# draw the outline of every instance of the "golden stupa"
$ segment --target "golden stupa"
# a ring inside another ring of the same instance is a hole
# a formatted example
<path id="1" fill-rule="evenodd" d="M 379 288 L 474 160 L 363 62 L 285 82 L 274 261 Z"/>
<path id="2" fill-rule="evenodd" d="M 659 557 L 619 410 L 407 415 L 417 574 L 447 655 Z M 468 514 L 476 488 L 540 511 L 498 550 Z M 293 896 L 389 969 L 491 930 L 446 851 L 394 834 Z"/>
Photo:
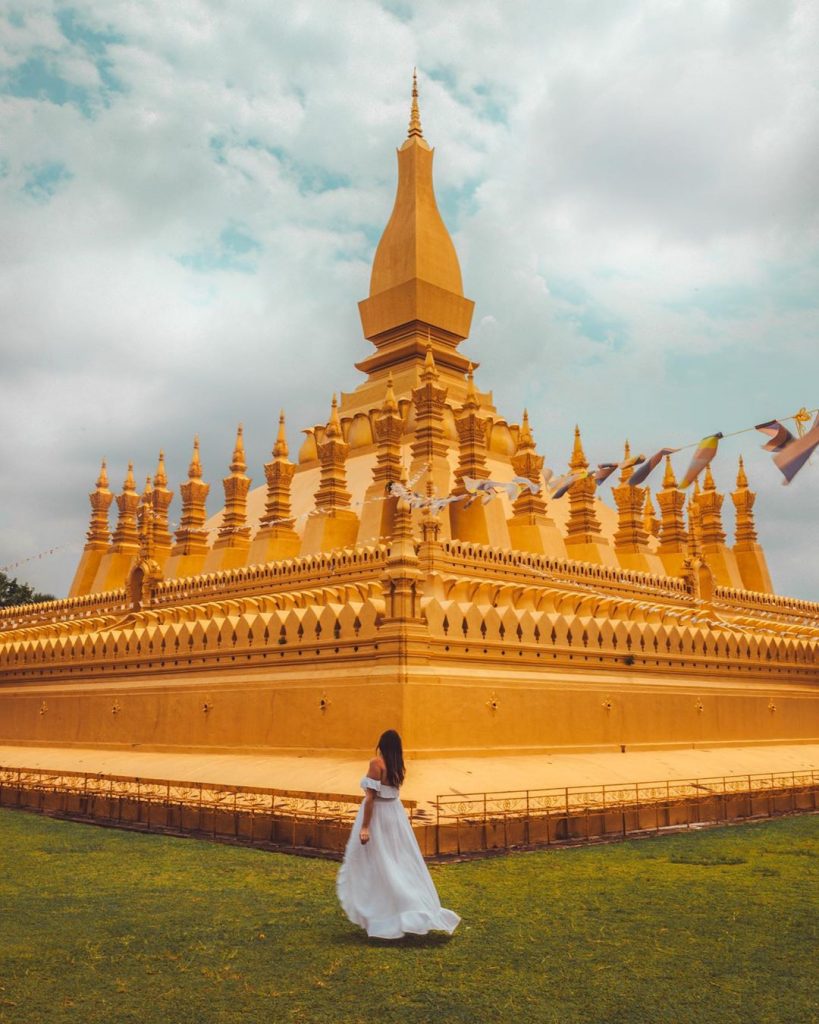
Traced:
<path id="1" fill-rule="evenodd" d="M 423 136 L 414 84 L 408 136 L 398 151 L 398 188 L 393 211 L 374 256 L 369 296 L 359 304 L 363 332 L 375 350 L 356 367 L 365 377 L 353 391 L 331 398 L 328 422 L 310 427 L 293 462 L 283 413 L 262 487 L 251 489 L 240 426 L 226 477 L 222 512 L 208 519 L 203 457 L 196 440 L 174 535 L 168 529 L 172 498 L 162 458 L 140 494 L 130 465 L 109 532 L 111 493 L 104 463 L 92 495 L 87 541 L 67 599 L 0 612 L 0 743 L 94 748 L 350 755 L 367 752 L 386 725 L 400 729 L 409 755 L 417 758 L 813 742 L 817 737 L 819 605 L 774 594 L 753 518 L 754 498 L 741 463 L 731 497 L 736 511 L 735 542 L 729 545 L 722 520 L 724 499 L 709 471 L 687 504 L 667 461 L 660 491 L 629 485 L 626 467 L 613 489 L 614 509 L 600 500 L 592 477 L 577 481 L 562 501 L 549 501 L 546 489 L 416 510 L 388 492 L 388 483 L 403 480 L 427 495 L 465 494 L 468 481 L 522 477 L 540 484 L 543 466 L 525 411 L 516 423 L 501 416 L 459 349 L 469 333 L 474 303 L 464 296 L 458 257 L 435 201 L 432 149 Z M 570 466 L 578 471 L 588 464 L 576 429 Z"/>

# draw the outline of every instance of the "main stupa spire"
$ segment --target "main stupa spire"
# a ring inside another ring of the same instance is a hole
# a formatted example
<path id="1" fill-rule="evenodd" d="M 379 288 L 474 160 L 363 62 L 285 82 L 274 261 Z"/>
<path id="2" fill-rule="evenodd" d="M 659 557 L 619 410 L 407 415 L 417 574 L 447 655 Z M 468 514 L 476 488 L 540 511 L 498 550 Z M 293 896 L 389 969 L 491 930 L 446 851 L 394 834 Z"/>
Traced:
<path id="1" fill-rule="evenodd" d="M 412 98 L 410 121 L 408 129 L 408 138 L 416 137 L 423 138 L 423 133 L 421 125 L 418 101 L 417 76 L 417 69 L 413 68 L 413 75 Z"/>
<path id="2" fill-rule="evenodd" d="M 460 266 L 455 248 L 437 206 L 432 175 L 433 150 L 423 136 L 418 99 L 417 76 L 414 72 L 408 136 L 398 151 L 398 183 L 393 210 L 379 243 L 373 260 L 369 297 L 358 304 L 364 333 L 379 351 L 358 365 L 363 372 L 386 377 L 386 371 L 423 363 L 427 342 L 432 344 L 436 361 L 441 368 L 464 375 L 470 362 L 454 350 L 469 333 L 474 302 L 464 297 Z"/>

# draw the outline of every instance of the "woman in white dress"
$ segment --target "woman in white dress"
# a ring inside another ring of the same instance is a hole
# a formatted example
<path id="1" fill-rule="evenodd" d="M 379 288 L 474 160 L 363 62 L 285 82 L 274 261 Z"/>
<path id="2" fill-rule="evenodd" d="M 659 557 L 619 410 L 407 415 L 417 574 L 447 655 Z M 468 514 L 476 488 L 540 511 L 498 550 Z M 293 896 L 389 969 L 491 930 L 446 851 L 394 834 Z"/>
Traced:
<path id="1" fill-rule="evenodd" d="M 452 911 L 441 907 L 438 895 L 424 861 L 399 795 L 405 772 L 401 739 L 396 731 L 388 730 L 379 738 L 376 757 L 370 762 L 368 773 L 360 782 L 365 794 L 347 844 L 343 862 L 337 877 L 337 892 L 342 908 L 351 922 L 365 929 L 371 938 L 396 939 L 408 933 L 423 935 L 434 930 L 452 933 L 461 919 Z"/>

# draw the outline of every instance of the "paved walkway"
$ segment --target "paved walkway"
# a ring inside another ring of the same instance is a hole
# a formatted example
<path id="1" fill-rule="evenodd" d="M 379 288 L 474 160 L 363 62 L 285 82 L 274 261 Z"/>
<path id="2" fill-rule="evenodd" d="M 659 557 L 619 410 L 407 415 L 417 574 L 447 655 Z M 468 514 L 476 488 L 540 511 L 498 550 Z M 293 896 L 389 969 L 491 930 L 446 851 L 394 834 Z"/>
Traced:
<path id="1" fill-rule="evenodd" d="M 403 795 L 424 805 L 434 800 L 437 795 L 656 781 L 771 772 L 819 770 L 819 744 L 671 750 L 619 753 L 602 753 L 436 759 L 420 759 L 408 762 Z M 358 794 L 358 782 L 367 767 L 360 759 L 271 755 L 180 753 L 0 745 L 0 766 L 92 772 L 197 782 L 209 782 L 344 794 Z"/>

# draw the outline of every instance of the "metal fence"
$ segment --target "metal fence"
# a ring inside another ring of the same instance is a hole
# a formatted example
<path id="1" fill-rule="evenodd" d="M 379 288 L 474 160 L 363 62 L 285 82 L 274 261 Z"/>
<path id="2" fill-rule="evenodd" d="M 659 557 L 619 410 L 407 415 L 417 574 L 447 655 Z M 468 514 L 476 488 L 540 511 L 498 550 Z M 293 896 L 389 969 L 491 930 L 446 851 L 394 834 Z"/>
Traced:
<path id="1" fill-rule="evenodd" d="M 0 766 L 0 807 L 13 807 L 102 824 L 236 840 L 254 844 L 331 853 L 342 852 L 362 799 L 361 795 L 322 793 L 172 780 L 146 779 L 137 777 Z M 416 804 L 411 801 L 403 801 L 412 819 Z"/>
<path id="2" fill-rule="evenodd" d="M 436 797 L 435 848 L 424 851 L 429 855 L 467 854 L 502 849 L 609 838 L 705 823 L 726 822 L 792 812 L 816 810 L 819 772 L 809 770 L 801 772 L 766 773 L 683 780 L 669 780 L 624 784 L 447 795 Z"/>
<path id="3" fill-rule="evenodd" d="M 447 795 L 437 796 L 431 814 L 414 801 L 402 800 L 425 857 L 447 857 L 563 843 L 577 843 L 708 823 L 727 822 L 818 809 L 819 772 L 806 771 L 608 785 Z M 0 766 L 0 805 L 106 825 L 227 840 L 300 852 L 337 856 L 343 851 L 362 796 L 324 793 Z"/>

